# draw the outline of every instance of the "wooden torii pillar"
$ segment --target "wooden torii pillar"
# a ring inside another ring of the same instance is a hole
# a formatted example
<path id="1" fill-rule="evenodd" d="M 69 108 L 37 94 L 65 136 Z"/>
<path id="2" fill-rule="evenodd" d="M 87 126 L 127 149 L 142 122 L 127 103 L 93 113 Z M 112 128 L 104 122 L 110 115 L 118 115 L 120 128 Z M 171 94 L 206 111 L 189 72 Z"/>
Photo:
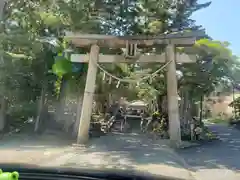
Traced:
<path id="1" fill-rule="evenodd" d="M 178 33 L 151 37 L 145 36 L 136 36 L 122 37 L 105 35 L 87 34 L 83 34 L 68 32 L 66 32 L 66 39 L 70 40 L 72 44 L 78 47 L 87 47 L 91 46 L 90 54 L 71 54 L 71 62 L 77 62 L 88 63 L 88 69 L 85 89 L 84 93 L 82 110 L 78 134 L 77 143 L 86 143 L 88 140 L 88 136 L 91 117 L 94 93 L 95 89 L 97 70 L 96 63 L 130 63 L 134 62 L 139 63 L 151 63 L 155 62 L 164 63 L 169 62 L 167 69 L 167 82 L 169 126 L 170 141 L 175 145 L 179 145 L 181 142 L 180 121 L 179 112 L 177 86 L 176 63 L 193 63 L 197 60 L 195 55 L 191 55 L 176 53 L 174 49 L 178 46 L 181 47 L 190 46 L 195 43 L 195 37 L 205 35 L 201 30 L 196 32 Z M 136 45 L 139 47 L 153 46 L 161 44 L 165 44 L 166 48 L 165 52 L 161 54 L 146 55 L 142 55 L 137 59 L 132 61 L 121 55 L 111 55 L 99 54 L 99 47 L 120 48 L 126 48 L 126 44 Z"/>

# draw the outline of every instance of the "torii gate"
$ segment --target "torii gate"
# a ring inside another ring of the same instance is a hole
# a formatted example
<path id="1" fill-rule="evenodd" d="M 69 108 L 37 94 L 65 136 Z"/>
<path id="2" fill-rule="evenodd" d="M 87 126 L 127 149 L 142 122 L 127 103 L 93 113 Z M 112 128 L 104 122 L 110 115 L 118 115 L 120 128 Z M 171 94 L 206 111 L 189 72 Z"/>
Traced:
<path id="1" fill-rule="evenodd" d="M 167 89 L 169 124 L 169 128 L 170 140 L 174 146 L 178 146 L 181 142 L 180 122 L 179 113 L 176 68 L 176 63 L 193 63 L 197 60 L 195 55 L 191 55 L 176 53 L 175 50 L 176 46 L 181 47 L 191 46 L 195 43 L 196 37 L 204 36 L 204 32 L 201 31 L 191 32 L 168 34 L 152 37 L 146 36 L 112 36 L 108 35 L 86 34 L 67 32 L 65 38 L 71 42 L 74 45 L 78 47 L 90 47 L 90 54 L 71 54 L 71 61 L 74 62 L 89 63 L 84 94 L 79 129 L 78 134 L 77 143 L 86 143 L 88 140 L 88 136 L 91 117 L 93 101 L 94 96 L 97 72 L 97 67 L 96 63 L 130 63 L 134 62 L 141 63 L 151 63 L 155 62 L 164 63 L 168 62 L 167 71 Z M 147 55 L 142 55 L 137 56 L 136 50 L 137 47 L 147 47 L 161 44 L 165 44 L 166 46 L 165 52 L 161 54 Z M 107 55 L 99 54 L 100 47 L 119 48 L 125 48 L 128 50 L 126 56 L 120 55 Z"/>

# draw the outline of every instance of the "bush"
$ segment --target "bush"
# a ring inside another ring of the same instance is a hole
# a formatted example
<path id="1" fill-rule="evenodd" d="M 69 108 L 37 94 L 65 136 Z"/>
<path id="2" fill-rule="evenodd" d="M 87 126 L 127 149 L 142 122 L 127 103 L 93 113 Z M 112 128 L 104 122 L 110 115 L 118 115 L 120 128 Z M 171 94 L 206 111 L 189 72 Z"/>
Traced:
<path id="1" fill-rule="evenodd" d="M 229 104 L 229 106 L 234 108 L 236 112 L 236 116 L 239 117 L 240 117 L 240 97 L 237 98 Z"/>
<path id="2" fill-rule="evenodd" d="M 20 104 L 15 104 L 14 106 L 10 106 L 10 107 L 7 114 L 8 114 L 8 124 L 12 126 L 16 126 L 22 123 L 30 117 L 35 117 L 37 112 L 37 104 L 32 102 L 24 102 Z"/>
<path id="3" fill-rule="evenodd" d="M 208 118 L 208 122 L 212 123 L 217 124 L 227 123 L 228 121 L 227 120 L 222 118 L 223 117 L 218 117 L 209 119 Z"/>

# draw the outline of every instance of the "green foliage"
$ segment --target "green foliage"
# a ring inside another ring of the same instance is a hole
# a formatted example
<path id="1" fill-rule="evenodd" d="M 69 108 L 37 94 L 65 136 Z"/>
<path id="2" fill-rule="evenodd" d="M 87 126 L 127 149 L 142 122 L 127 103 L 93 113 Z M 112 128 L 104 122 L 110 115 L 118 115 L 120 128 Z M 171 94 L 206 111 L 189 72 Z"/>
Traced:
<path id="1" fill-rule="evenodd" d="M 240 97 L 237 98 L 229 104 L 229 106 L 234 108 L 236 112 L 236 116 L 239 117 L 240 117 Z"/>
<path id="2" fill-rule="evenodd" d="M 226 124 L 228 121 L 225 119 L 221 117 L 215 117 L 217 118 L 212 118 L 207 120 L 208 122 L 216 124 Z"/>
<path id="3" fill-rule="evenodd" d="M 180 65 L 179 67 L 183 75 L 180 81 L 180 85 L 191 90 L 193 94 L 201 96 L 202 95 L 206 95 L 210 93 L 214 90 L 216 86 L 224 83 L 224 79 L 231 79 L 231 68 L 234 64 L 233 57 L 228 47 L 223 43 L 219 41 L 214 41 L 207 39 L 199 39 L 196 43 L 192 48 L 184 48 L 183 51 L 187 53 L 193 53 L 197 54 L 197 62 L 193 64 L 186 65 Z"/>
<path id="4" fill-rule="evenodd" d="M 71 72 L 72 72 L 72 65 L 71 61 L 68 60 L 64 58 L 60 58 L 62 59 L 58 59 L 52 67 L 53 73 L 60 77 L 61 77 Z"/>

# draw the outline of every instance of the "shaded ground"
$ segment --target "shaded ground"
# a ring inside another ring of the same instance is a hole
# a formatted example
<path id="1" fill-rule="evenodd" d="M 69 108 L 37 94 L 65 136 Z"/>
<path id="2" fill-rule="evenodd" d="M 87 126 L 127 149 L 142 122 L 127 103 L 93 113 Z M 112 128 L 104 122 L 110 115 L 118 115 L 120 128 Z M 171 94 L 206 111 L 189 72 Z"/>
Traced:
<path id="1" fill-rule="evenodd" d="M 56 138 L 51 136 L 39 137 L 35 137 L 27 135 L 14 134 L 12 136 L 1 139 L 0 150 L 1 155 L 0 162 L 7 162 L 26 163 L 30 163 L 35 162 L 33 163 L 38 164 L 40 163 L 45 161 L 43 160 L 49 160 L 50 157 L 53 158 L 60 155 L 67 149 L 70 147 L 69 143 L 59 139 L 60 140 L 56 141 Z"/>
<path id="2" fill-rule="evenodd" d="M 147 137 L 143 135 L 129 134 L 113 134 L 110 136 L 104 136 L 92 142 L 89 146 L 85 148 L 79 147 L 72 147 L 73 151 L 67 153 L 53 162 L 49 163 L 49 165 L 58 165 L 66 167 L 81 167 L 104 168 L 110 168 L 139 170 L 162 175 L 181 177 L 187 179 L 191 177 L 190 173 L 186 171 L 184 164 L 181 160 L 171 149 L 166 146 L 166 142 L 162 141 L 151 141 Z"/>
<path id="3" fill-rule="evenodd" d="M 208 127 L 213 131 L 214 131 L 218 134 L 221 141 L 212 142 L 201 146 L 177 151 L 180 156 L 184 158 L 186 162 L 189 166 L 192 171 L 194 171 L 205 179 L 209 179 L 215 177 L 220 178 L 225 178 L 227 176 L 231 176 L 233 180 L 233 172 L 240 172 L 240 131 L 232 127 L 228 127 L 225 125 L 213 124 Z M 238 179 L 240 179 L 240 176 L 238 175 Z M 230 178 L 228 177 L 228 179 L 232 179 Z"/>
<path id="4" fill-rule="evenodd" d="M 167 146 L 168 143 L 162 140 L 152 140 L 141 134 L 111 134 L 97 138 L 92 140 L 90 144 L 84 147 L 72 146 L 72 142 L 68 141 L 63 141 L 61 137 L 57 138 L 52 136 L 39 138 L 29 137 L 25 138 L 17 136 L 10 138 L 1 141 L 0 151 L 2 155 L 0 162 L 14 162 L 31 163 L 46 166 L 79 167 L 94 168 L 112 168 L 133 170 L 137 170 L 169 176 L 181 177 L 185 179 L 193 179 L 193 177 L 198 180 L 202 179 L 206 180 L 211 179 L 226 179 L 231 180 L 240 179 L 240 177 L 237 173 L 240 169 L 240 131 L 223 125 L 210 125 L 210 129 L 217 131 L 222 141 L 215 142 L 206 144 L 199 147 L 195 147 L 174 151 Z"/>
<path id="5" fill-rule="evenodd" d="M 168 176 L 182 177 L 184 179 L 192 179 L 191 175 L 185 167 L 183 162 L 171 149 L 166 146 L 166 142 L 161 140 L 152 141 L 144 135 L 130 134 L 112 134 L 107 136 L 103 136 L 100 138 L 93 139 L 89 145 L 84 147 L 74 146 L 68 146 L 59 140 L 54 139 L 50 140 L 48 136 L 48 142 L 44 143 L 42 139 L 34 140 L 34 138 L 27 138 L 21 141 L 19 137 L 14 140 L 5 141 L 5 145 L 1 147 L 0 151 L 4 157 L 0 159 L 0 162 L 14 162 L 31 163 L 46 166 L 54 166 L 88 168 L 96 168 L 105 169 L 112 168 L 144 171 L 146 172 Z"/>

